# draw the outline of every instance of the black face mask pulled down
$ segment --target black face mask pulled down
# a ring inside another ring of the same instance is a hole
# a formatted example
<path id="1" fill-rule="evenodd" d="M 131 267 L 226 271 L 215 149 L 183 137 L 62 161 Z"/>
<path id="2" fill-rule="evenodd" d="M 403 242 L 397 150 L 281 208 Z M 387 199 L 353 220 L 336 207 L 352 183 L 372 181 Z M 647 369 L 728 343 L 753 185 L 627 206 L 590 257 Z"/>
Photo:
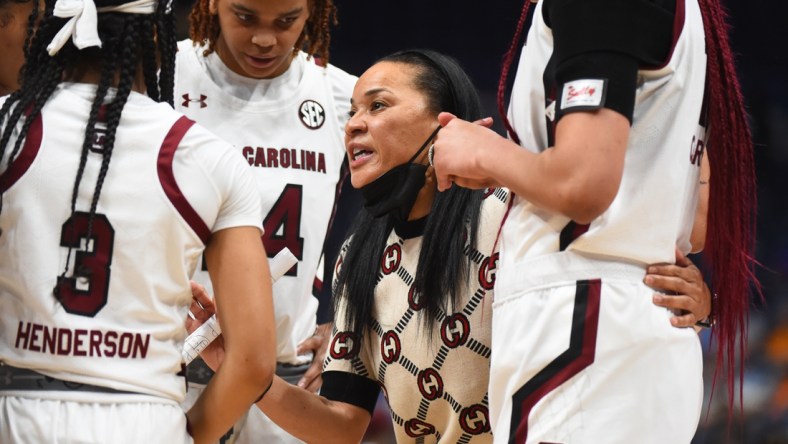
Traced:
<path id="1" fill-rule="evenodd" d="M 419 149 L 407 163 L 396 166 L 372 182 L 360 188 L 363 197 L 366 210 L 374 217 L 381 217 L 390 214 L 396 219 L 400 221 L 406 220 L 416 200 L 418 194 L 425 183 L 425 174 L 428 166 L 423 164 L 414 164 L 413 162 L 424 150 L 442 127 L 438 126 Z"/>

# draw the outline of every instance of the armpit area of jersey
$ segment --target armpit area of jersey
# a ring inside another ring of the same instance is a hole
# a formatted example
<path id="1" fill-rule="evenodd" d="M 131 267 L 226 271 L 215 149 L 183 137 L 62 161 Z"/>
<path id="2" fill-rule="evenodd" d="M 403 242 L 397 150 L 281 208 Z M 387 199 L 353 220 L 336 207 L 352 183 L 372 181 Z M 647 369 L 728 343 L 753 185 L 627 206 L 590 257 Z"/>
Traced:
<path id="1" fill-rule="evenodd" d="M 374 410 L 380 389 L 379 385 L 374 381 L 366 377 L 351 373 L 339 371 L 326 371 L 322 373 L 323 384 L 320 390 L 320 395 L 330 400 L 351 404 L 364 409 L 372 414 Z"/>

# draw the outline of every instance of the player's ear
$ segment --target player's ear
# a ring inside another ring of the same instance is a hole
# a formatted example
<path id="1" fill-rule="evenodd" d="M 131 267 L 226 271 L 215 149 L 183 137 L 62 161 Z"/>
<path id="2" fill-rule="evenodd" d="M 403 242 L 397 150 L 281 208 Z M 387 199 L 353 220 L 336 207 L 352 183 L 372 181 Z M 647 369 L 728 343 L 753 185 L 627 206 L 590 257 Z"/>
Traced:
<path id="1" fill-rule="evenodd" d="M 214 15 L 218 15 L 218 6 L 217 4 L 218 0 L 209 0 L 209 4 L 208 7 L 210 14 Z"/>

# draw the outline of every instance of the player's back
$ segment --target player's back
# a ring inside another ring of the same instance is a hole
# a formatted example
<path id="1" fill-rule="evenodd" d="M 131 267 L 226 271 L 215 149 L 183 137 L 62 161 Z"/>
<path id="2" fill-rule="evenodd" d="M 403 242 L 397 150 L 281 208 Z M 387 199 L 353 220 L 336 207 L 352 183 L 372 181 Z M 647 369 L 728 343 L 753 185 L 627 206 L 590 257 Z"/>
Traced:
<path id="1" fill-rule="evenodd" d="M 225 144 L 175 111 L 133 92 L 124 107 L 115 138 L 114 147 L 94 217 L 88 216 L 103 160 L 104 124 L 97 124 L 97 137 L 86 157 L 74 213 L 71 209 L 72 190 L 78 173 L 85 130 L 95 86 L 65 83 L 54 93 L 32 125 L 20 153 L 0 178 L 3 195 L 0 244 L 0 359 L 11 366 L 31 368 L 54 378 L 178 400 L 184 396 L 180 349 L 185 333 L 183 322 L 191 298 L 188 279 L 211 232 L 221 228 L 234 190 L 252 186 L 243 182 L 245 165 Z"/>

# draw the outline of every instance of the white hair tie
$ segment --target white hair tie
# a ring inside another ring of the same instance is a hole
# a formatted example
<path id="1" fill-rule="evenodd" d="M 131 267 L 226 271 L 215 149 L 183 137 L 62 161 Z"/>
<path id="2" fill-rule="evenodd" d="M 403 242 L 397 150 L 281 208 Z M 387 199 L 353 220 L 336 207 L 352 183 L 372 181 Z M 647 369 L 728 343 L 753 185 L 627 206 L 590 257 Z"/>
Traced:
<path id="1" fill-rule="evenodd" d="M 97 8 L 93 0 L 56 0 L 53 15 L 57 17 L 69 19 L 55 36 L 46 48 L 50 56 L 55 56 L 70 38 L 78 49 L 95 46 L 101 47 L 101 41 L 98 34 L 97 24 L 99 12 L 116 12 L 134 14 L 153 14 L 156 10 L 157 0 L 137 0 L 119 5 Z"/>

